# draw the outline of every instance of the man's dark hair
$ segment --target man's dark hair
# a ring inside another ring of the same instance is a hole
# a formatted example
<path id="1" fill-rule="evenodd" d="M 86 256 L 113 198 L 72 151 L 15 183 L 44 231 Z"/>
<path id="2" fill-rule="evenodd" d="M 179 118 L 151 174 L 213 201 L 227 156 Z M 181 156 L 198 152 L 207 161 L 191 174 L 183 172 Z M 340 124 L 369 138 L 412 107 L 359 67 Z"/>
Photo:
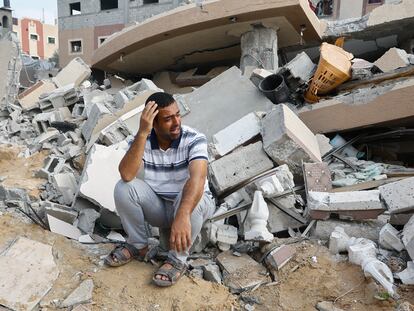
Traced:
<path id="1" fill-rule="evenodd" d="M 154 101 L 158 106 L 158 108 L 163 108 L 168 106 L 175 102 L 175 101 L 172 95 L 164 92 L 156 92 L 149 96 L 145 103 L 146 106 L 150 101 Z"/>

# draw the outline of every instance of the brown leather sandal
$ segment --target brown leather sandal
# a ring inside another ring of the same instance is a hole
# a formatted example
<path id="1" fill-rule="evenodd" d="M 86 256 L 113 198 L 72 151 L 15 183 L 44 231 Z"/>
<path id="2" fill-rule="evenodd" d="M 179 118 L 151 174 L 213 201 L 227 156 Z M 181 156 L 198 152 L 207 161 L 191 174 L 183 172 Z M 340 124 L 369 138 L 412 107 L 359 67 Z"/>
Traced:
<path id="1" fill-rule="evenodd" d="M 121 244 L 115 247 L 108 256 L 104 259 L 104 263 L 109 266 L 114 267 L 116 267 L 121 266 L 126 264 L 132 260 L 135 259 L 139 261 L 143 261 L 145 260 L 145 256 L 141 256 L 138 249 L 132 245 L 130 244 L 124 243 L 126 244 Z M 126 256 L 124 252 L 125 249 L 129 250 L 130 256 Z"/>

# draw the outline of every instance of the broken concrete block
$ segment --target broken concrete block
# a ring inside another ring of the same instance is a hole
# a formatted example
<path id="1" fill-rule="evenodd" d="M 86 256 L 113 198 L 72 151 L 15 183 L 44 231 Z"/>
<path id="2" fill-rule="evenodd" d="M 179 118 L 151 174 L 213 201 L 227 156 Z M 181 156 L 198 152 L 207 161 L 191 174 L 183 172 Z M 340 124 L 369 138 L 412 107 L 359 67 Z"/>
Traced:
<path id="1" fill-rule="evenodd" d="M 75 220 L 77 217 L 78 213 L 69 207 L 64 205 L 59 204 L 47 201 L 42 201 L 42 202 L 41 206 L 45 209 L 46 215 L 50 215 L 60 220 L 70 224 L 73 224 Z"/>
<path id="2" fill-rule="evenodd" d="M 204 279 L 208 281 L 221 284 L 222 282 L 222 274 L 221 274 L 219 266 L 215 264 L 209 264 L 202 267 L 203 275 Z"/>
<path id="3" fill-rule="evenodd" d="M 413 261 L 409 261 L 408 263 L 407 261 L 407 268 L 404 270 L 398 273 L 396 273 L 397 275 L 400 279 L 403 284 L 410 285 L 414 285 L 414 263 Z"/>
<path id="4" fill-rule="evenodd" d="M 60 157 L 52 156 L 54 155 L 50 155 L 44 159 L 44 167 L 35 173 L 35 177 L 43 178 L 48 179 L 50 175 L 57 173 L 60 173 L 65 163 L 65 159 Z"/>
<path id="5" fill-rule="evenodd" d="M 390 250 L 395 250 L 399 252 L 403 250 L 404 246 L 398 234 L 399 234 L 398 230 L 395 229 L 392 225 L 388 224 L 386 224 L 381 230 L 379 236 L 379 244 L 384 248 Z"/>
<path id="6" fill-rule="evenodd" d="M 249 114 L 238 120 L 217 133 L 213 135 L 212 139 L 214 144 L 215 149 L 220 156 L 223 156 L 238 147 L 245 143 L 254 137 L 260 134 L 260 118 L 257 113 L 249 113 Z"/>
<path id="7" fill-rule="evenodd" d="M 320 153 L 322 157 L 333 149 L 333 146 L 329 143 L 330 141 L 330 139 L 324 135 L 322 134 L 317 134 L 315 135 L 319 146 L 320 152 Z"/>
<path id="8" fill-rule="evenodd" d="M 48 93 L 56 89 L 56 88 L 55 84 L 50 81 L 42 80 L 41 80 L 23 92 L 19 94 L 18 99 L 20 104 L 24 111 L 26 111 L 34 108 L 38 106 L 39 99 L 40 95 L 45 94 L 43 93 Z"/>
<path id="9" fill-rule="evenodd" d="M 408 66 L 410 63 L 408 57 L 408 55 L 405 50 L 399 49 L 394 47 L 394 48 L 389 49 L 386 53 L 374 62 L 374 65 L 384 72 L 392 71 L 398 68 Z"/>
<path id="10" fill-rule="evenodd" d="M 257 68 L 253 70 L 250 76 L 250 79 L 253 84 L 257 87 L 259 86 L 260 82 L 268 76 L 273 74 L 274 73 L 265 69 Z"/>
<path id="11" fill-rule="evenodd" d="M 99 120 L 103 115 L 111 113 L 105 105 L 101 103 L 97 103 L 92 106 L 92 107 L 87 120 L 86 121 L 83 125 L 81 131 L 82 129 L 82 134 L 85 139 L 88 140 L 90 139 L 93 132 Z"/>
<path id="12" fill-rule="evenodd" d="M 387 223 L 387 219 L 384 217 L 380 217 L 376 220 L 356 221 L 349 221 L 337 220 L 331 219 L 323 221 L 317 221 L 312 237 L 322 240 L 329 240 L 331 234 L 337 226 L 344 228 L 346 234 L 353 237 L 360 238 L 365 238 L 373 241 L 378 242 L 379 237 L 379 233 L 382 227 Z"/>
<path id="13" fill-rule="evenodd" d="M 331 234 L 329 240 L 329 251 L 333 254 L 338 254 L 347 250 L 348 242 L 350 238 L 345 232 L 344 228 L 339 226 L 335 228 L 335 229 Z"/>
<path id="14" fill-rule="evenodd" d="M 302 53 L 297 54 L 295 58 L 290 61 L 289 63 L 284 66 L 284 68 L 288 69 L 293 77 L 299 79 L 303 83 L 308 82 L 309 80 L 312 76 L 316 68 L 316 66 L 305 52 L 300 52 Z"/>
<path id="15" fill-rule="evenodd" d="M 105 145 L 108 146 L 118 143 L 126 139 L 129 135 L 133 135 L 132 131 L 128 128 L 125 122 L 121 120 L 117 120 L 116 122 L 112 124 L 108 127 L 101 131 L 99 138 L 100 142 Z"/>
<path id="16" fill-rule="evenodd" d="M 78 103 L 74 105 L 72 111 L 72 116 L 75 118 L 80 118 L 86 115 L 85 108 L 85 107 L 84 103 Z"/>
<path id="17" fill-rule="evenodd" d="M 295 255 L 296 251 L 297 250 L 293 247 L 288 245 L 283 245 L 279 247 L 278 247 L 270 252 L 265 259 L 265 261 L 268 267 L 275 270 L 279 270 Z"/>
<path id="18" fill-rule="evenodd" d="M 32 240 L 21 237 L 12 244 L 10 248 L 0 256 L 0 297 L 1 305 L 14 310 L 33 310 L 43 297 L 49 292 L 53 285 L 59 274 L 59 270 L 56 264 L 55 264 L 51 246 Z"/>
<path id="19" fill-rule="evenodd" d="M 391 214 L 391 216 L 389 222 L 392 225 L 404 225 L 409 221 L 412 216 L 414 216 L 414 211 L 406 213 L 395 213 Z"/>
<path id="20" fill-rule="evenodd" d="M 189 276 L 193 278 L 197 278 L 202 279 L 204 278 L 204 273 L 202 268 L 193 268 L 193 269 L 189 271 Z"/>
<path id="21" fill-rule="evenodd" d="M 282 211 L 271 203 L 268 203 L 269 211 L 269 216 L 267 225 L 270 232 L 274 234 L 280 232 L 290 229 L 297 229 L 305 225 L 304 224 Z M 290 195 L 285 197 L 276 199 L 277 204 L 285 208 L 294 210 L 296 201 L 294 195 Z"/>
<path id="22" fill-rule="evenodd" d="M 210 163 L 210 168 L 209 172 L 211 179 L 210 179 L 218 195 L 250 178 L 258 175 L 272 168 L 273 164 L 264 151 L 263 151 L 261 142 L 257 142 L 257 143 L 242 147 L 234 152 Z"/>
<path id="23" fill-rule="evenodd" d="M 221 224 L 217 226 L 216 237 L 220 250 L 225 251 L 229 250 L 231 245 L 237 244 L 238 236 L 237 228 L 233 226 L 229 225 Z"/>
<path id="24" fill-rule="evenodd" d="M 79 287 L 74 290 L 61 304 L 61 308 L 66 308 L 74 306 L 81 304 L 87 303 L 92 301 L 92 295 L 94 287 L 94 284 L 92 279 L 85 279 L 79 286 Z"/>
<path id="25" fill-rule="evenodd" d="M 251 225 L 250 230 L 244 233 L 245 240 L 263 241 L 270 242 L 274 239 L 273 235 L 268 231 L 267 226 L 267 222 L 269 215 L 269 210 L 267 204 L 264 199 L 261 191 L 255 191 L 252 205 L 248 213 L 247 220 Z"/>
<path id="26" fill-rule="evenodd" d="M 391 214 L 407 212 L 414 211 L 414 177 L 411 177 L 392 183 L 387 184 L 379 187 L 382 199 L 384 200 L 386 205 L 388 209 Z"/>
<path id="27" fill-rule="evenodd" d="M 95 226 L 95 221 L 100 217 L 100 213 L 95 210 L 96 209 L 90 208 L 84 208 L 80 210 L 78 218 L 78 222 L 77 227 L 81 230 L 86 233 L 93 233 Z"/>
<path id="28" fill-rule="evenodd" d="M 343 309 L 336 307 L 335 307 L 333 302 L 327 301 L 317 302 L 316 309 L 319 311 L 344 311 Z"/>
<path id="29" fill-rule="evenodd" d="M 251 289 L 260 284 L 267 282 L 269 278 L 266 275 L 266 268 L 254 260 L 246 254 L 241 254 L 241 256 L 234 256 L 231 251 L 221 252 L 216 258 L 216 261 L 223 271 L 223 284 L 231 289 L 229 290 L 234 293 L 239 293 L 245 290 Z"/>
<path id="30" fill-rule="evenodd" d="M 251 82 L 247 77 L 242 76 L 241 71 L 236 67 L 232 67 L 218 76 L 191 93 L 182 96 L 182 105 L 191 112 L 183 117 L 183 123 L 197 129 L 206 135 L 210 143 L 213 135 L 241 118 L 247 114 L 254 111 L 268 111 L 273 105 Z"/>
<path id="31" fill-rule="evenodd" d="M 134 99 L 138 94 L 143 92 L 145 91 L 162 92 L 163 90 L 157 87 L 151 80 L 145 79 L 141 79 L 140 81 L 119 91 L 114 97 L 115 103 L 116 103 L 116 107 L 119 109 L 123 108 L 125 104 Z"/>
<path id="32" fill-rule="evenodd" d="M 293 174 L 290 171 L 288 166 L 285 164 L 274 169 L 274 174 L 260 179 L 255 182 L 257 188 L 262 190 L 265 197 L 270 197 L 279 193 L 290 190 L 295 186 Z"/>
<path id="33" fill-rule="evenodd" d="M 410 257 L 414 260 L 414 215 L 404 227 L 402 234 L 402 241 Z"/>
<path id="34" fill-rule="evenodd" d="M 87 64 L 80 58 L 76 57 L 65 66 L 52 80 L 59 88 L 73 83 L 76 88 L 91 75 L 91 70 Z"/>
<path id="35" fill-rule="evenodd" d="M 381 203 L 378 190 L 371 190 L 369 191 L 358 191 L 333 193 L 323 192 L 308 192 L 307 199 L 308 197 L 308 205 L 310 217 L 313 219 L 328 219 L 331 214 L 336 214 L 343 218 L 358 220 L 367 219 L 376 219 L 378 215 L 382 214 L 385 210 L 385 209 Z"/>
<path id="36" fill-rule="evenodd" d="M 96 144 L 90 149 L 81 180 L 79 195 L 100 206 L 113 212 L 115 211 L 115 204 L 113 196 L 113 192 L 116 184 L 121 178 L 118 169 L 118 165 L 128 148 L 127 143 L 120 145 L 115 145 L 108 147 Z M 105 192 L 101 190 L 105 188 Z"/>
<path id="37" fill-rule="evenodd" d="M 57 190 L 58 190 L 63 197 L 63 198 L 62 202 L 67 205 L 70 205 L 73 201 L 77 188 L 76 178 L 75 177 L 73 173 L 58 173 L 60 174 L 56 174 L 52 175 L 52 182 Z"/>
<path id="38" fill-rule="evenodd" d="M 75 240 L 78 240 L 82 233 L 80 230 L 71 224 L 54 217 L 51 215 L 47 215 L 48 224 L 49 224 L 50 231 L 64 236 Z"/>
<path id="39" fill-rule="evenodd" d="M 37 144 L 42 144 L 46 142 L 50 141 L 54 139 L 57 139 L 59 135 L 59 131 L 56 129 L 52 128 L 48 128 L 48 130 L 35 138 L 34 143 Z"/>
<path id="40" fill-rule="evenodd" d="M 332 185 L 331 172 L 329 168 L 328 163 L 324 162 L 319 163 L 303 163 L 303 172 L 304 176 L 305 188 L 307 192 L 326 192 L 332 190 Z"/>
<path id="41" fill-rule="evenodd" d="M 297 116 L 286 105 L 281 104 L 268 113 L 262 120 L 262 127 L 261 132 L 263 139 L 263 147 L 267 154 L 276 162 L 281 165 L 287 163 L 292 173 L 302 175 L 302 162 L 321 162 L 321 157 L 318 144 L 315 136 Z"/>

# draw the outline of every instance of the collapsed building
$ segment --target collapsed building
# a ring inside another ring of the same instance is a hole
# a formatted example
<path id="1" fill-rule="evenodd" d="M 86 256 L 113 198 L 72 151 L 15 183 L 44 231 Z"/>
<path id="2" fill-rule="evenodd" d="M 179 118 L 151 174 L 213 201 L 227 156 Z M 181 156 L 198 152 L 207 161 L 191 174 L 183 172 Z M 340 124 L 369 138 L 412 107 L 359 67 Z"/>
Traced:
<path id="1" fill-rule="evenodd" d="M 414 56 L 412 43 L 414 18 L 413 4 L 409 1 L 383 5 L 360 19 L 322 23 L 314 14 L 306 1 L 241 1 L 225 0 L 183 6 L 127 28 L 107 39 L 94 54 L 92 70 L 105 70 L 106 78 L 101 81 L 93 77 L 91 68 L 80 58 L 75 58 L 51 79 L 40 80 L 33 86 L 17 95 L 19 65 L 18 49 L 12 40 L 2 40 L 8 54 L 0 65 L 8 75 L 1 89 L 4 95 L 0 108 L 0 143 L 24 146 L 19 157 L 29 158 L 45 150 L 48 154 L 41 169 L 33 175 L 43 180 L 38 196 L 29 193 L 27 189 L 0 185 L 1 210 L 20 212 L 44 228 L 82 243 L 106 242 L 119 243 L 125 241 L 113 197 L 113 188 L 120 178 L 118 166 L 139 126 L 139 117 L 145 101 L 152 93 L 163 90 L 173 93 L 181 111 L 183 123 L 204 132 L 209 142 L 209 181 L 217 200 L 217 212 L 204 226 L 193 246 L 189 275 L 225 285 L 236 295 L 277 281 L 285 266 L 296 254 L 298 245 L 306 240 L 322 241 L 333 255 L 347 253 L 350 262 L 360 266 L 366 276 L 375 279 L 389 298 L 399 303 L 402 285 L 414 285 L 414 170 L 412 142 L 414 107 L 411 101 L 414 88 Z M 6 307 L 13 308 L 19 303 L 31 309 L 42 299 L 13 301 L 9 292 L 0 290 L 0 296 Z M 161 259 L 165 254 L 167 237 L 159 229 L 148 226 Z M 382 49 L 372 48 L 371 42 L 383 42 Z M 404 263 L 397 267 L 390 264 L 397 260 Z M 56 279 L 56 271 L 52 268 L 51 279 Z M 29 241 L 19 240 L 16 247 Z M 90 291 L 91 284 L 81 284 Z"/>

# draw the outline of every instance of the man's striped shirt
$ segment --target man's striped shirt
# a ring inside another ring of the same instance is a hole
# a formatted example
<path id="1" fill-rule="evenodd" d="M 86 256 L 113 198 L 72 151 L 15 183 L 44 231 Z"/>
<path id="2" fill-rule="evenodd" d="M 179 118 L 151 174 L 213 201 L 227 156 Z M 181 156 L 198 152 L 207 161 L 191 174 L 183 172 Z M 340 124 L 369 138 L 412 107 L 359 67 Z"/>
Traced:
<path id="1" fill-rule="evenodd" d="M 208 161 L 207 142 L 205 135 L 198 132 L 195 129 L 182 125 L 180 137 L 172 141 L 170 148 L 164 151 L 159 147 L 155 132 L 153 129 L 146 142 L 143 159 L 144 167 L 144 180 L 158 195 L 167 200 L 174 200 L 179 192 L 181 192 L 189 176 L 189 165 L 191 161 L 198 159 L 203 159 Z M 206 177 L 204 191 L 209 191 L 207 179 Z"/>

